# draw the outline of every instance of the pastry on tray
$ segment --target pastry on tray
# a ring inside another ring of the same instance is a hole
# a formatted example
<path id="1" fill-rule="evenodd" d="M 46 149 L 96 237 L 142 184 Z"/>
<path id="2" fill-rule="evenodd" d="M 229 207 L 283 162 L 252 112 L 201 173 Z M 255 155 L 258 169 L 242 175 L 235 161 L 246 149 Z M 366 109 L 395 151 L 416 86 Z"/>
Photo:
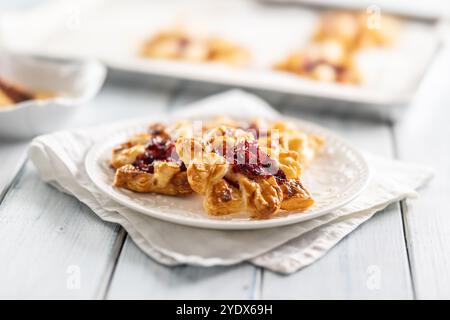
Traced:
<path id="1" fill-rule="evenodd" d="M 140 192 L 150 192 L 178 196 L 194 192 L 204 196 L 203 207 L 209 215 L 220 216 L 241 212 L 249 212 L 253 218 L 268 218 L 281 212 L 302 211 L 315 204 L 312 196 L 302 183 L 301 176 L 304 169 L 315 157 L 324 142 L 320 136 L 305 134 L 283 121 L 267 121 L 257 120 L 245 123 L 227 118 L 219 118 L 204 122 L 200 132 L 196 132 L 194 123 L 187 121 L 180 121 L 170 126 L 158 125 L 151 126 L 148 132 L 135 135 L 128 141 L 113 149 L 111 164 L 116 170 L 114 186 Z"/>
<path id="2" fill-rule="evenodd" d="M 164 125 L 156 124 L 151 126 L 147 132 L 134 135 L 126 142 L 113 149 L 111 163 L 111 165 L 116 171 L 114 182 L 115 186 L 138 192 L 153 192 L 162 194 L 178 196 L 192 193 L 192 190 L 188 183 L 187 178 L 186 168 L 183 163 L 176 155 L 174 142 L 171 138 Z"/>
<path id="3" fill-rule="evenodd" d="M 334 40 L 327 40 L 327 41 L 311 43 L 305 48 L 290 54 L 283 60 L 277 63 L 274 67 L 275 69 L 292 73 L 315 80 L 326 82 L 335 82 L 345 84 L 358 84 L 362 81 L 352 52 L 347 49 L 342 43 Z"/>
<path id="4" fill-rule="evenodd" d="M 387 46 L 392 44 L 397 36 L 400 28 L 400 24 L 399 20 L 389 15 L 372 13 L 344 11 L 334 11 L 323 14 L 319 26 L 312 39 L 319 42 L 333 39 L 340 42 L 349 49 L 352 50 L 376 46 Z"/>
<path id="5" fill-rule="evenodd" d="M 387 46 L 393 43 L 398 33 L 400 25 L 399 21 L 391 16 L 371 14 L 362 12 L 334 11 L 322 15 L 317 29 L 305 47 L 289 54 L 285 58 L 274 65 L 275 69 L 292 73 L 318 81 L 357 85 L 361 83 L 362 79 L 355 58 L 359 50 L 377 46 Z"/>
<path id="6" fill-rule="evenodd" d="M 167 29 L 156 34 L 145 42 L 141 49 L 141 56 L 152 58 L 182 60 L 196 62 L 217 62 L 236 67 L 242 67 L 249 64 L 251 57 L 249 51 L 243 47 L 227 40 L 217 37 L 206 37 L 196 36 L 180 29 Z"/>
<path id="7" fill-rule="evenodd" d="M 38 99 L 38 100 L 50 98 L 52 95 L 47 93 L 39 92 L 32 92 L 15 84 L 6 81 L 0 78 L 0 108 L 4 107 L 8 107 L 15 104 L 26 101 Z"/>

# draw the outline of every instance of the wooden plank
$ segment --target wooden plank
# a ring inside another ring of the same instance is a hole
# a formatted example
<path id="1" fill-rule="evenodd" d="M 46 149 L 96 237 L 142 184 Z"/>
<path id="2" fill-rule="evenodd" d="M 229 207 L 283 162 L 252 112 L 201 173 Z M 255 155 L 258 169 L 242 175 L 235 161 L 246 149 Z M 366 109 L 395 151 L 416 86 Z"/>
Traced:
<path id="1" fill-rule="evenodd" d="M 6 194 L 4 201 L 0 204 L 0 240 L 8 245 L 0 246 L 0 261 L 8 261 L 0 265 L 0 298 L 96 298 L 103 297 L 116 261 L 124 242 L 125 235 L 119 226 L 104 222 L 76 199 L 61 193 L 41 181 L 30 163 L 25 169 L 23 174 Z M 112 77 L 98 98 L 81 110 L 67 128 L 79 127 L 140 116 L 148 117 L 156 113 L 164 112 L 175 82 L 165 87 L 151 81 L 133 82 L 129 79 L 122 80 Z M 80 285 L 78 289 L 76 278 L 80 274 Z"/>
<path id="2" fill-rule="evenodd" d="M 324 298 L 329 299 L 347 299 L 412 298 L 413 295 L 403 234 L 401 216 L 398 204 L 394 204 L 375 216 L 343 240 L 320 260 L 290 276 L 284 276 L 268 271 L 263 271 L 261 297 L 265 299 L 281 299 L 285 298 L 306 299 Z M 367 122 L 331 116 L 324 113 L 318 114 L 297 111 L 296 106 L 300 101 L 289 101 L 284 109 L 287 114 L 301 115 L 301 118 L 313 121 L 334 130 L 362 149 L 382 155 L 393 156 L 393 146 L 389 127 L 385 124 Z"/>
<path id="3" fill-rule="evenodd" d="M 208 268 L 189 266 L 168 267 L 157 263 L 146 255 L 128 238 L 124 246 L 107 298 L 112 299 L 248 299 L 252 297 L 253 285 L 255 275 L 253 267 L 247 264 L 243 264 L 232 267 L 214 267 Z"/>
<path id="4" fill-rule="evenodd" d="M 436 174 L 430 184 L 420 192 L 420 196 L 416 199 L 410 200 L 403 204 L 405 225 L 417 299 L 450 299 L 450 204 L 449 200 L 450 190 L 450 127 L 449 123 L 450 115 L 450 94 L 448 89 L 450 62 L 450 48 L 445 48 L 424 81 L 423 85 L 412 106 L 404 118 L 395 128 L 396 137 L 400 159 L 426 164 L 433 168 Z"/>
<path id="5" fill-rule="evenodd" d="M 236 297 L 269 298 L 336 297 L 385 297 L 408 298 L 412 296 L 408 267 L 403 239 L 400 211 L 397 205 L 390 208 L 354 233 L 352 241 L 345 240 L 326 257 L 312 266 L 292 276 L 282 277 L 270 272 L 264 272 L 259 269 L 246 266 L 207 269 L 196 267 L 170 268 L 161 266 L 148 258 L 134 247 L 131 240 L 126 242 L 108 294 L 108 298 L 161 298 L 165 297 L 180 298 L 213 298 Z M 339 131 L 354 142 L 363 146 L 367 150 L 387 155 L 392 155 L 391 133 L 387 125 L 362 122 L 351 120 L 336 120 L 326 115 L 304 114 L 304 118 L 318 122 Z M 208 91 L 203 87 L 198 87 L 186 82 L 178 91 L 178 96 L 172 100 L 175 108 L 198 99 L 200 95 L 207 95 Z M 382 272 L 382 282 L 385 286 L 375 290 L 366 284 L 374 266 Z M 204 272 L 212 272 L 211 280 L 201 283 L 201 291 L 196 286 L 198 275 Z M 318 286 L 325 273 L 334 277 L 328 281 L 329 287 Z M 219 280 L 226 284 L 226 291 L 213 290 Z M 227 270 L 227 281 L 222 280 L 222 273 L 216 276 L 215 269 Z M 293 110 L 295 105 L 285 107 L 287 113 L 298 113 Z M 172 284 L 177 282 L 185 283 L 181 289 Z M 363 256 L 354 263 L 352 258 L 358 255 Z M 243 289 L 251 285 L 253 289 L 249 292 Z M 316 291 L 307 289 L 315 285 Z M 367 141 L 371 141 L 371 145 L 365 146 Z M 336 265 L 344 265 L 339 270 Z M 387 255 L 394 258 L 385 259 Z M 184 279 L 195 279 L 190 282 Z M 249 268 L 254 270 L 249 274 Z M 311 284 L 300 289 L 305 284 Z M 214 91 L 214 86 L 209 87 Z M 374 136 L 379 138 L 374 141 Z"/>
<path id="6" fill-rule="evenodd" d="M 40 180 L 34 168 L 28 164 L 23 175 L 7 194 L 0 208 L 0 241 L 4 244 L 0 248 L 0 260 L 7 263 L 0 263 L 0 298 L 56 298 L 61 299 L 72 298 L 94 298 L 99 284 L 99 279 L 103 278 L 105 271 L 113 258 L 111 254 L 115 245 L 115 241 L 119 227 L 115 225 L 103 222 L 85 206 L 79 203 L 76 199 L 61 193 Z"/>

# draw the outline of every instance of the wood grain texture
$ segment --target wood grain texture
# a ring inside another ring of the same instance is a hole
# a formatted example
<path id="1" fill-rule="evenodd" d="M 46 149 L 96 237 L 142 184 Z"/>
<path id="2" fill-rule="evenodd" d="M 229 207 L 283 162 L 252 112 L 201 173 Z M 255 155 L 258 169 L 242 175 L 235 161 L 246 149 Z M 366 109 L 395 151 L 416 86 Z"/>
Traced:
<path id="1" fill-rule="evenodd" d="M 2 164 L 0 167 L 0 203 L 10 186 L 22 167 L 26 159 L 26 153 L 28 141 L 17 142 L 9 141 L 4 141 L 0 140 L 0 160 Z"/>
<path id="2" fill-rule="evenodd" d="M 321 259 L 313 264 L 290 276 L 283 276 L 267 271 L 263 271 L 262 292 L 261 297 L 265 299 L 365 299 L 396 299 L 413 297 L 411 282 L 404 240 L 401 213 L 397 203 L 379 213 L 345 238 Z M 393 155 L 393 145 L 390 130 L 386 124 L 360 121 L 346 118 L 338 118 L 325 113 L 316 114 L 297 111 L 296 105 L 301 102 L 295 100 L 286 102 L 284 109 L 285 113 L 318 123 L 333 130 L 363 150 L 390 157 Z"/>
<path id="3" fill-rule="evenodd" d="M 116 225 L 105 223 L 98 218 L 86 207 L 74 198 L 63 194 L 41 181 L 32 165 L 27 165 L 24 173 L 8 193 L 0 206 L 0 244 L 0 260 L 7 263 L 0 263 L 0 298 L 56 298 L 61 299 L 94 298 L 105 271 L 111 263 L 111 255 L 118 229 Z M 77 285 L 77 273 L 80 277 L 79 289 Z"/>
<path id="4" fill-rule="evenodd" d="M 406 223 L 406 230 L 408 246 L 410 255 L 417 298 L 422 299 L 450 299 L 450 188 L 450 127 L 449 123 L 450 115 L 450 94 L 449 90 L 450 76 L 450 51 L 448 47 L 443 50 L 425 80 L 409 112 L 399 124 L 395 127 L 395 131 L 400 159 L 407 160 L 428 165 L 434 169 L 436 175 L 429 185 L 421 190 L 419 198 L 407 201 L 404 205 L 404 219 Z M 446 43 L 450 43 L 450 36 Z"/>
<path id="5" fill-rule="evenodd" d="M 107 296 L 108 299 L 248 299 L 252 298 L 255 276 L 254 267 L 246 264 L 230 267 L 218 267 L 208 268 L 189 266 L 168 267 L 157 263 L 147 256 L 128 238 L 126 242 Z"/>

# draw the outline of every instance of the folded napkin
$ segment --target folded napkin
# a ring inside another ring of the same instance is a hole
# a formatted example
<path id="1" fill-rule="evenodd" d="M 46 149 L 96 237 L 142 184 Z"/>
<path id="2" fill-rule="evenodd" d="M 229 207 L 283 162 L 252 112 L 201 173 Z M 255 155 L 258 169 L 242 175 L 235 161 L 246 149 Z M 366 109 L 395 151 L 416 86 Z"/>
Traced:
<path id="1" fill-rule="evenodd" d="M 189 264 L 202 266 L 229 265 L 245 261 L 281 273 L 292 273 L 320 258 L 339 241 L 362 223 L 393 202 L 416 195 L 415 189 L 423 185 L 433 175 L 429 169 L 420 166 L 367 155 L 373 173 L 369 185 L 361 195 L 349 204 L 333 212 L 314 219 L 292 225 L 268 229 L 235 231 L 229 230 L 211 230 L 189 227 L 162 221 L 134 211 L 123 206 L 101 193 L 91 181 L 85 170 L 84 159 L 87 152 L 92 145 L 114 133 L 117 128 L 123 126 L 123 123 L 75 131 L 63 131 L 34 138 L 29 149 L 29 157 L 37 169 L 42 179 L 65 193 L 72 195 L 91 208 L 101 219 L 122 225 L 135 243 L 147 254 L 159 262 L 168 265 Z M 256 115 L 268 117 L 276 116 L 277 112 L 257 97 L 238 91 L 232 91 L 211 97 L 186 107 L 176 112 L 176 116 L 188 115 L 192 117 L 198 115 L 227 114 L 237 116 Z"/>

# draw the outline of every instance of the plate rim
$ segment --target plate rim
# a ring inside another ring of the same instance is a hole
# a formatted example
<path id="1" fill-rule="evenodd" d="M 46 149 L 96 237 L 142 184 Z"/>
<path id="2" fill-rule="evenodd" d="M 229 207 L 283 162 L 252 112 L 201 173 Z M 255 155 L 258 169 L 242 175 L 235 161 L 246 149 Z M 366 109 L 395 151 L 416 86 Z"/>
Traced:
<path id="1" fill-rule="evenodd" d="M 114 139 L 115 135 L 92 145 L 87 152 L 84 161 L 84 166 L 87 174 L 91 182 L 98 188 L 101 193 L 120 204 L 141 214 L 160 220 L 190 227 L 215 230 L 251 230 L 281 227 L 299 223 L 323 216 L 331 212 L 339 209 L 352 201 L 364 191 L 370 182 L 372 175 L 372 170 L 364 154 L 351 144 L 334 132 L 312 122 L 280 115 L 279 119 L 290 121 L 296 123 L 302 124 L 312 129 L 321 131 L 332 137 L 348 148 L 358 159 L 359 164 L 363 166 L 363 170 L 366 174 L 362 177 L 360 189 L 348 196 L 337 202 L 334 206 L 321 209 L 315 212 L 305 213 L 289 214 L 282 218 L 261 220 L 251 219 L 238 222 L 232 220 L 204 219 L 194 219 L 187 217 L 168 214 L 154 209 L 150 207 L 144 212 L 141 205 L 127 199 L 123 199 L 121 195 L 111 191 L 103 186 L 104 183 L 99 182 L 94 179 L 96 175 L 93 171 L 95 165 L 99 165 L 96 157 L 100 151 L 104 148 L 107 143 Z M 144 120 L 129 122 L 115 129 L 124 130 L 133 126 L 143 125 L 157 119 L 149 120 L 151 118 Z M 171 118 L 166 116 L 157 120 L 167 120 Z"/>

